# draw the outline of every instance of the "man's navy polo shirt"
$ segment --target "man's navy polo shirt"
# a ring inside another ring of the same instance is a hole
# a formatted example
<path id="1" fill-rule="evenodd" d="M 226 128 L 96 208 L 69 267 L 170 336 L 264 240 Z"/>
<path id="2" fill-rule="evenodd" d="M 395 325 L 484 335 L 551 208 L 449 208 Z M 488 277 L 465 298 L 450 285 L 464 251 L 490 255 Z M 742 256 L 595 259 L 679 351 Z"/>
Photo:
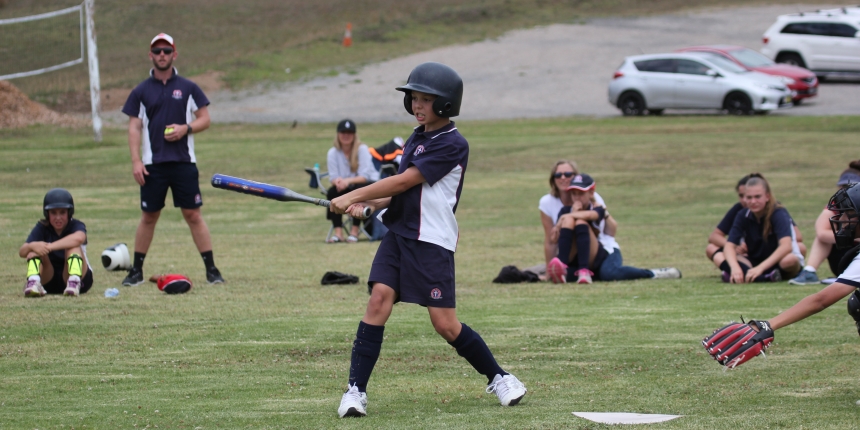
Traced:
<path id="1" fill-rule="evenodd" d="M 771 216 L 771 231 L 767 238 L 763 238 L 763 224 L 758 221 L 750 209 L 743 209 L 737 215 L 728 236 L 728 241 L 738 245 L 743 237 L 748 249 L 748 257 L 751 262 L 756 265 L 768 258 L 777 248 L 779 239 L 792 236 L 792 220 L 787 210 L 783 207 L 778 207 Z"/>
<path id="2" fill-rule="evenodd" d="M 164 131 L 168 124 L 187 124 L 192 122 L 194 118 L 192 114 L 200 108 L 211 104 L 202 91 L 194 82 L 179 76 L 174 67 L 172 76 L 165 84 L 152 76 L 154 72 L 150 71 L 150 77 L 138 85 L 130 94 L 122 110 L 128 116 L 141 118 L 143 122 L 141 141 L 142 151 L 141 158 L 144 165 L 148 165 L 167 162 L 187 162 L 196 163 L 193 134 L 187 135 L 174 142 L 167 142 L 164 138 Z"/>

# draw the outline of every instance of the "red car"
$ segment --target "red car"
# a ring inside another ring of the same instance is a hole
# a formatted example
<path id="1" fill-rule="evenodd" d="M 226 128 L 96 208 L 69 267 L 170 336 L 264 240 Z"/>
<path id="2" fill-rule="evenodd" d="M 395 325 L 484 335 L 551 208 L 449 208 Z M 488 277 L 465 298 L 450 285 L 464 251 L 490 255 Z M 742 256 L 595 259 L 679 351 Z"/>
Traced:
<path id="1" fill-rule="evenodd" d="M 787 87 L 794 92 L 793 101 L 796 106 L 804 99 L 816 96 L 818 92 L 818 79 L 814 73 L 802 67 L 776 63 L 758 52 L 741 46 L 729 45 L 708 45 L 690 47 L 677 50 L 677 52 L 687 52 L 691 51 L 708 52 L 720 55 L 747 69 L 752 70 L 782 78 Z"/>

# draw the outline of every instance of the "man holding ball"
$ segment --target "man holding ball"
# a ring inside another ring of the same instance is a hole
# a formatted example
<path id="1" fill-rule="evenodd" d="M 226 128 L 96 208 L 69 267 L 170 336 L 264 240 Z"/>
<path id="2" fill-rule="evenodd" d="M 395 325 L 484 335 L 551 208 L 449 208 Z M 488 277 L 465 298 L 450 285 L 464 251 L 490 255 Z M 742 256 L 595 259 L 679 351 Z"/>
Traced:
<path id="1" fill-rule="evenodd" d="M 207 281 L 211 284 L 223 283 L 224 279 L 214 264 L 210 233 L 201 213 L 202 199 L 199 186 L 193 134 L 206 130 L 210 124 L 208 109 L 209 102 L 202 90 L 194 83 L 180 76 L 173 66 L 177 53 L 173 38 L 161 32 L 151 40 L 149 57 L 154 65 L 149 78 L 138 85 L 130 94 L 122 110 L 129 117 L 128 136 L 134 179 L 140 186 L 142 216 L 136 232 L 133 264 L 122 284 L 126 286 L 135 286 L 145 282 L 142 270 L 144 259 L 154 236 L 155 227 L 165 202 L 168 188 L 172 190 L 174 207 L 181 207 L 182 214 L 191 231 L 194 242 L 204 262 Z"/>

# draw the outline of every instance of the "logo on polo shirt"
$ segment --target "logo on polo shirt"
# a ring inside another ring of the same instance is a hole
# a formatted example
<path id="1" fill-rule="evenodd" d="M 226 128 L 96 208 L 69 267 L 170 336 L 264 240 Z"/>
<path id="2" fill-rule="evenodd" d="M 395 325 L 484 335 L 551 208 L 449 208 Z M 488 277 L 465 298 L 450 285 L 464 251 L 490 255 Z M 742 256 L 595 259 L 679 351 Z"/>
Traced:
<path id="1" fill-rule="evenodd" d="M 436 300 L 438 300 L 442 298 L 442 293 L 440 289 L 439 288 L 435 288 L 431 290 L 430 294 L 430 298 Z"/>
<path id="2" fill-rule="evenodd" d="M 414 152 L 414 156 L 417 156 L 425 151 L 425 149 L 423 145 L 419 145 L 415 150 Z"/>
<path id="3" fill-rule="evenodd" d="M 179 89 L 175 89 L 172 96 L 174 99 L 181 100 L 182 98 L 182 91 Z"/>

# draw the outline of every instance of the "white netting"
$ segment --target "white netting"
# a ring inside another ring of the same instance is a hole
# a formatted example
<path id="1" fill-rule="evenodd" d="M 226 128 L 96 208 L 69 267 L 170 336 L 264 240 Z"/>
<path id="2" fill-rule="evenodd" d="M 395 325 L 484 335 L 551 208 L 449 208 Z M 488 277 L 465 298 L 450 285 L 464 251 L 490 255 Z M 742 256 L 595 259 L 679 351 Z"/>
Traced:
<path id="1" fill-rule="evenodd" d="M 84 17 L 82 5 L 43 14 L 0 20 L 0 80 L 5 80 L 41 74 L 82 63 L 84 55 Z"/>

